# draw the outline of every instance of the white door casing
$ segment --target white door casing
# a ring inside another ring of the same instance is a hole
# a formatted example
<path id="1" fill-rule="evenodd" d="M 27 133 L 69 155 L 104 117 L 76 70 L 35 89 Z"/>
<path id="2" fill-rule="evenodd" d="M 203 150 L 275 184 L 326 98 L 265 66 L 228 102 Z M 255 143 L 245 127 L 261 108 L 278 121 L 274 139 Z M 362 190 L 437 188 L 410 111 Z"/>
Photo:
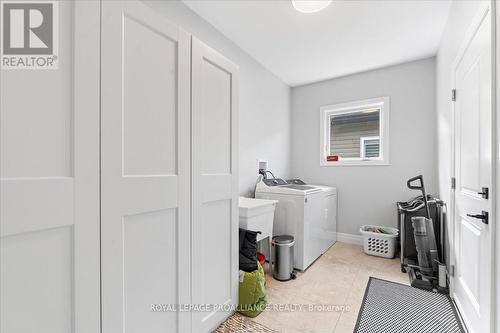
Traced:
<path id="1" fill-rule="evenodd" d="M 97 1 L 62 1 L 58 3 L 59 35 L 59 68 L 55 70 L 2 70 L 0 77 L 1 94 L 0 103 L 0 213 L 0 332 L 81 333 L 98 332 L 100 327 L 99 234 L 99 29 L 100 9 Z"/>
<path id="2" fill-rule="evenodd" d="M 189 313 L 178 311 L 157 312 L 150 307 L 154 304 L 174 305 L 190 303 L 190 94 L 190 39 L 188 34 L 170 23 L 146 5 L 137 0 L 117 1 L 102 1 L 102 127 L 101 131 L 102 143 L 101 165 L 102 169 L 102 329 L 103 333 L 132 332 L 191 332 Z"/>
<path id="3" fill-rule="evenodd" d="M 238 202 L 237 135 L 238 71 L 237 67 L 221 55 L 193 37 L 192 44 L 192 208 L 192 304 L 210 304 L 214 306 L 238 304 Z M 227 311 L 218 311 L 193 312 L 193 332 L 210 332 L 231 313 Z"/>
<path id="4" fill-rule="evenodd" d="M 492 332 L 493 328 L 491 312 L 492 306 L 493 243 L 494 205 L 495 196 L 493 159 L 495 146 L 493 142 L 494 124 L 493 126 L 492 81 L 491 14 L 489 3 L 485 1 L 470 29 L 453 68 L 453 83 L 456 90 L 456 101 L 454 105 L 454 142 L 453 173 L 456 179 L 456 188 L 453 195 L 453 239 L 451 259 L 456 268 L 451 283 L 451 293 L 469 329 L 473 332 Z M 485 224 L 482 220 L 467 215 L 481 215 L 483 211 L 488 213 L 489 224 Z M 484 198 L 481 194 L 483 186 L 489 189 L 489 199 Z"/>
<path id="5" fill-rule="evenodd" d="M 498 190 L 500 187 L 500 177 L 497 176 L 500 174 L 500 135 L 499 131 L 500 127 L 500 118 L 498 115 L 498 104 L 500 93 L 500 65 L 500 53 L 498 50 L 500 43 L 500 20 L 498 19 L 500 14 L 500 8 L 496 1 L 492 1 L 493 25 L 495 33 L 494 36 L 494 60 L 493 72 L 495 76 L 494 82 L 496 91 L 493 99 L 495 116 L 496 128 L 494 132 L 495 136 L 496 148 L 495 147 L 496 154 L 495 159 L 496 171 L 495 175 L 496 187 Z M 494 226 L 495 242 L 495 259 L 494 284 L 494 290 L 495 296 L 494 307 L 495 329 L 497 333 L 500 329 L 500 287 L 498 282 L 500 277 L 500 256 L 499 252 L 500 236 L 500 228 Z M 500 221 L 500 198 L 497 193 L 496 198 L 496 221 Z"/>

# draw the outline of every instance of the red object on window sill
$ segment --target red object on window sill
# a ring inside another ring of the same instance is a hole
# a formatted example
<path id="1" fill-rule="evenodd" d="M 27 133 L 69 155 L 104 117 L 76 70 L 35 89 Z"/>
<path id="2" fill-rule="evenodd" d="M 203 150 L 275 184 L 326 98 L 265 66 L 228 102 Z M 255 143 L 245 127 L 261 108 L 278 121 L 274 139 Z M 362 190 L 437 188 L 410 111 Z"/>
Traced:
<path id="1" fill-rule="evenodd" d="M 339 161 L 339 156 L 337 155 L 333 155 L 331 156 L 327 156 L 327 158 L 326 158 L 328 162 L 335 162 Z"/>

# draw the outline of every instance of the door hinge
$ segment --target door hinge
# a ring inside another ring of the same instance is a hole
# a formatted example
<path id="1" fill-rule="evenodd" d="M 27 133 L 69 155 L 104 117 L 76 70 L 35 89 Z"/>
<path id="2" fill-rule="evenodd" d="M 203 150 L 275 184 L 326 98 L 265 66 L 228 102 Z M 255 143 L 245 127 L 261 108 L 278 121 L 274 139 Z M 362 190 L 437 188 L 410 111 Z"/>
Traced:
<path id="1" fill-rule="evenodd" d="M 456 187 L 456 179 L 457 178 L 453 177 L 451 179 L 451 189 L 455 189 Z"/>
<path id="2" fill-rule="evenodd" d="M 455 274 L 455 267 L 454 265 L 450 265 L 449 270 L 449 276 L 453 277 Z"/>
<path id="3" fill-rule="evenodd" d="M 456 89 L 452 89 L 452 101 L 455 102 L 456 100 Z"/>

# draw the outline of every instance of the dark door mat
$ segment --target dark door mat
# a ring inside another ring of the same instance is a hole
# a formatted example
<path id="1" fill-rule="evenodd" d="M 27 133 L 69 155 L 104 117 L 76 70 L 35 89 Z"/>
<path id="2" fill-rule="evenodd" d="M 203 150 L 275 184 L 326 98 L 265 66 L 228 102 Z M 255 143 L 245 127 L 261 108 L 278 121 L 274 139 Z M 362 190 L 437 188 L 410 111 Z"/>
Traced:
<path id="1" fill-rule="evenodd" d="M 235 313 L 217 328 L 213 333 L 246 333 L 250 332 L 263 333 L 280 333 L 254 321 L 249 318 L 237 313 Z"/>
<path id="2" fill-rule="evenodd" d="M 425 333 L 429 332 L 450 333 L 465 333 L 455 308 L 449 296 L 431 292 L 397 283 L 370 277 L 359 313 L 354 333 Z"/>

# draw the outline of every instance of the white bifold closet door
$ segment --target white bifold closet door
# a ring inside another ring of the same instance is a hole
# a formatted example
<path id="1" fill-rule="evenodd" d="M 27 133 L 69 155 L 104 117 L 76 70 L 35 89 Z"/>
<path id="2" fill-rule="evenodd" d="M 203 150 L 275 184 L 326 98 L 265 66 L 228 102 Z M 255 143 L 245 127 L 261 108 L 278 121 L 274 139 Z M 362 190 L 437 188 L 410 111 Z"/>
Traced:
<path id="1" fill-rule="evenodd" d="M 0 333 L 32 332 L 42 333 L 95 332 L 100 331 L 99 266 L 99 3 L 95 1 L 58 1 L 59 41 L 59 68 L 52 70 L 2 70 L 0 76 L 1 95 L 0 102 L 0 213 Z"/>
<path id="2" fill-rule="evenodd" d="M 102 333 L 142 333 L 191 332 L 189 313 L 176 311 L 156 312 L 151 309 L 153 304 L 173 305 L 190 303 L 190 130 L 189 108 L 190 92 L 190 42 L 189 35 L 167 21 L 143 3 L 135 0 L 117 1 L 102 1 L 102 83 L 101 138 L 102 142 L 101 163 L 102 213 L 101 217 L 102 247 Z"/>
<path id="3" fill-rule="evenodd" d="M 230 306 L 238 303 L 238 201 L 237 138 L 238 122 L 237 118 L 238 96 L 238 70 L 236 66 L 221 55 L 193 37 L 192 42 L 192 205 L 192 304 L 209 304 L 214 307 L 206 311 L 193 313 L 193 332 L 209 332 L 229 315 Z"/>

